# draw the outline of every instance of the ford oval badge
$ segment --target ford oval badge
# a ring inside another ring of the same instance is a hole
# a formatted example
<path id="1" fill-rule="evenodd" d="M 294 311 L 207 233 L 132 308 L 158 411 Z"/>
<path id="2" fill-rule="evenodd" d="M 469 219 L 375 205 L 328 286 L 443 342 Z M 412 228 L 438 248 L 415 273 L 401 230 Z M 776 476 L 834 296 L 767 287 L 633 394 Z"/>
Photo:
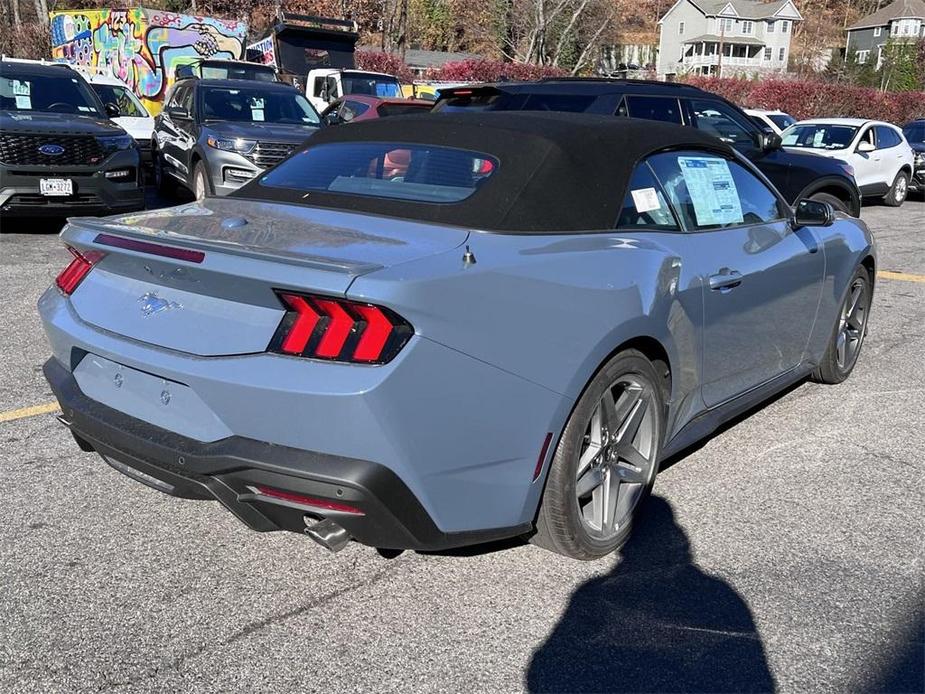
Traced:
<path id="1" fill-rule="evenodd" d="M 44 144 L 39 147 L 38 151 L 42 154 L 50 156 L 57 156 L 63 154 L 65 150 L 63 146 L 56 144 Z"/>

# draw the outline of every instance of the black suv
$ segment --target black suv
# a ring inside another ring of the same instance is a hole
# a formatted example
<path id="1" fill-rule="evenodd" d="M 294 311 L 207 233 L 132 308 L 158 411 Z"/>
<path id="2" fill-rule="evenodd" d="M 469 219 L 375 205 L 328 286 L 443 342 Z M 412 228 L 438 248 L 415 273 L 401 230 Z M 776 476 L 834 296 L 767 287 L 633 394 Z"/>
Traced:
<path id="1" fill-rule="evenodd" d="M 800 199 L 809 198 L 830 203 L 837 209 L 858 216 L 860 212 L 860 197 L 851 167 L 839 161 L 810 153 L 790 152 L 782 149 L 779 136 L 762 131 L 741 109 L 721 97 L 689 85 L 649 81 L 576 78 L 572 79 L 551 79 L 534 82 L 516 82 L 441 89 L 439 100 L 433 109 L 434 113 L 467 110 L 517 110 L 585 112 L 656 120 L 696 127 L 723 140 L 751 160 L 792 204 Z"/>
<path id="2" fill-rule="evenodd" d="M 925 194 L 925 119 L 918 119 L 908 123 L 903 126 L 903 133 L 915 153 L 914 166 L 914 174 L 909 183 L 910 191 L 917 192 L 921 194 Z"/>
<path id="3" fill-rule="evenodd" d="M 144 207 L 144 193 L 140 178 L 139 153 L 132 137 L 108 118 L 118 116 L 114 107 L 107 109 L 83 79 L 68 66 L 0 58 L 0 216 L 54 216 L 107 214 L 139 210 Z"/>
<path id="4" fill-rule="evenodd" d="M 289 84 L 251 80 L 189 79 L 177 81 L 166 98 L 164 110 L 156 117 L 152 140 L 152 158 L 155 182 L 162 193 L 169 194 L 177 183 L 193 191 L 197 199 L 212 195 L 226 195 L 285 158 L 320 127 L 320 118 L 306 98 Z"/>

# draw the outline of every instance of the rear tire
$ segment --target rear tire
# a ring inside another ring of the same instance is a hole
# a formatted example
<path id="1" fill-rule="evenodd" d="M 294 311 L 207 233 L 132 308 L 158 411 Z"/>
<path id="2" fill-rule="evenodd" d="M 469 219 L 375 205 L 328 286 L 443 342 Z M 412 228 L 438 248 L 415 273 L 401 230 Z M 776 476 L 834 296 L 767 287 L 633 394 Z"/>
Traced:
<path id="1" fill-rule="evenodd" d="M 172 197 L 176 191 L 176 187 L 171 178 L 164 170 L 164 164 L 162 156 L 155 147 L 152 147 L 152 168 L 154 183 L 156 189 L 159 195 L 166 197 Z"/>
<path id="2" fill-rule="evenodd" d="M 531 542 L 551 551 L 576 559 L 593 560 L 607 555 L 623 546 L 630 536 L 633 522 L 654 483 L 663 434 L 664 400 L 655 368 L 643 354 L 635 350 L 627 350 L 614 356 L 589 383 L 570 416 L 554 453 Z"/>
<path id="3" fill-rule="evenodd" d="M 809 199 L 815 201 L 829 203 L 836 211 L 845 213 L 850 215 L 850 211 L 847 203 L 843 200 L 829 193 L 819 192 L 809 196 Z"/>
<path id="4" fill-rule="evenodd" d="M 866 333 L 872 298 L 871 278 L 866 268 L 859 266 L 850 280 L 846 294 L 840 305 L 836 322 L 826 351 L 819 365 L 811 376 L 814 381 L 827 384 L 837 384 L 843 382 L 851 373 L 857 362 Z"/>
<path id="5" fill-rule="evenodd" d="M 908 174 L 904 171 L 899 171 L 888 193 L 883 199 L 886 205 L 894 207 L 900 207 L 906 200 L 908 193 L 908 185 L 909 179 Z"/>

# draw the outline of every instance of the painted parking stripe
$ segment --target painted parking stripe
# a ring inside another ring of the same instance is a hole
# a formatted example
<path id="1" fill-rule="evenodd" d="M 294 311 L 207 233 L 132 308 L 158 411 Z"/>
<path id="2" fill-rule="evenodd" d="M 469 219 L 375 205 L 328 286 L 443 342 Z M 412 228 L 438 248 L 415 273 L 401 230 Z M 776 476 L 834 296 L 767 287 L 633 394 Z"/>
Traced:
<path id="1" fill-rule="evenodd" d="M 54 412 L 58 411 L 59 407 L 57 402 L 52 402 L 3 412 L 0 412 L 0 423 L 11 421 Z"/>
<path id="2" fill-rule="evenodd" d="M 890 271 L 878 271 L 877 274 L 878 279 L 882 279 L 906 281 L 914 282 L 925 283 L 925 275 L 914 274 L 902 272 Z"/>

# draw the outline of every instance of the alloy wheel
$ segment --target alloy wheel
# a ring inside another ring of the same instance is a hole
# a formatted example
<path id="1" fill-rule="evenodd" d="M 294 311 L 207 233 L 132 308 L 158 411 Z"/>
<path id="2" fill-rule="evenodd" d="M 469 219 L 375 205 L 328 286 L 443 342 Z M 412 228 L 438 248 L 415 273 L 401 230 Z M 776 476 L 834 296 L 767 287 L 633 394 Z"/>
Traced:
<path id="1" fill-rule="evenodd" d="M 853 282 L 841 310 L 836 346 L 836 363 L 842 371 L 850 369 L 856 360 L 862 344 L 864 337 L 868 312 L 868 283 L 862 278 L 858 277 Z"/>
<path id="2" fill-rule="evenodd" d="M 197 173 L 195 177 L 194 186 L 194 193 L 197 200 L 203 200 L 206 196 L 206 186 L 204 177 L 201 173 Z"/>
<path id="3" fill-rule="evenodd" d="M 896 181 L 894 193 L 894 198 L 896 202 L 900 203 L 904 201 L 906 197 L 908 188 L 907 180 L 904 176 L 900 175 Z"/>
<path id="4" fill-rule="evenodd" d="M 629 521 L 655 471 L 658 429 L 652 386 L 636 374 L 622 376 L 604 391 L 587 424 L 576 474 L 575 490 L 581 522 L 593 537 L 605 541 L 614 537 Z"/>

